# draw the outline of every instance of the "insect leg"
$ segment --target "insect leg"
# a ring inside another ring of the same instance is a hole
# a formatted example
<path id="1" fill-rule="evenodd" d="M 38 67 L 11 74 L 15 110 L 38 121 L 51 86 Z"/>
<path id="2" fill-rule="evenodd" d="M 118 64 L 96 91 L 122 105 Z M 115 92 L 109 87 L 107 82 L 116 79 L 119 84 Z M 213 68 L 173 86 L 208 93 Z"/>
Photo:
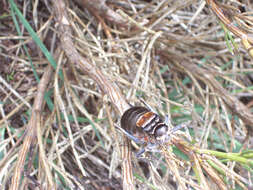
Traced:
<path id="1" fill-rule="evenodd" d="M 153 152 L 160 152 L 159 148 L 158 150 L 159 144 L 153 143 L 148 143 L 146 147 L 145 147 L 148 151 Z"/>
<path id="2" fill-rule="evenodd" d="M 134 105 L 130 104 L 132 103 L 127 102 L 130 107 L 134 107 Z"/>
<path id="3" fill-rule="evenodd" d="M 136 157 L 139 158 L 140 158 L 142 154 L 146 151 L 145 148 L 146 147 L 142 147 L 136 154 L 135 152 Z"/>
<path id="4" fill-rule="evenodd" d="M 164 123 L 167 125 L 171 124 L 170 123 L 169 120 L 169 116 L 167 114 L 165 117 Z"/>
<path id="5" fill-rule="evenodd" d="M 139 144 L 143 144 L 146 142 L 144 141 L 143 141 L 133 135 L 127 131 L 120 127 L 116 125 L 114 126 L 123 133 L 130 139 L 134 141 L 135 143 Z"/>
<path id="6" fill-rule="evenodd" d="M 154 109 L 141 98 L 140 100 L 151 112 L 156 113 L 157 113 Z"/>
<path id="7" fill-rule="evenodd" d="M 184 124 L 180 124 L 176 126 L 171 130 L 171 133 L 173 133 L 187 126 Z"/>
<path id="8" fill-rule="evenodd" d="M 138 158 L 146 151 L 155 152 L 159 152 L 162 150 L 158 149 L 158 146 L 160 145 L 153 143 L 149 143 L 144 147 L 143 147 L 136 153 L 136 157 Z"/>

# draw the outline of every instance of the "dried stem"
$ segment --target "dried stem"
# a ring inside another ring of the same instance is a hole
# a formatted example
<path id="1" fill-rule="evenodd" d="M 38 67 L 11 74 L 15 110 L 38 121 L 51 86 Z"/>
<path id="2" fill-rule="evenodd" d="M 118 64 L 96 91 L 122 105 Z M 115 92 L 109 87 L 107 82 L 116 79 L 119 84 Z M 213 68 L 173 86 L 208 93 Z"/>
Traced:
<path id="1" fill-rule="evenodd" d="M 97 17 L 98 16 L 105 18 L 106 20 L 111 22 L 117 25 L 119 25 L 123 27 L 126 27 L 126 21 L 123 17 L 106 5 L 105 0 L 95 0 L 91 1 L 87 0 L 75 0 L 84 7 L 88 9 L 93 15 Z"/>
<path id="2" fill-rule="evenodd" d="M 179 61 L 172 62 L 182 71 L 187 71 L 187 73 L 191 73 L 194 77 L 202 81 L 205 81 L 210 87 L 216 91 L 230 109 L 232 113 L 236 114 L 237 115 L 247 124 L 246 127 L 248 128 L 249 132 L 253 131 L 253 116 L 248 108 L 235 97 L 229 93 L 228 93 L 226 89 L 223 88 L 215 78 L 215 76 L 218 76 L 218 72 L 207 71 L 206 69 L 202 68 L 199 67 L 194 64 L 186 59 L 184 61 L 183 57 L 179 58 L 180 57 L 174 57 L 174 55 L 170 55 L 164 51 L 160 51 L 161 55 L 170 59 L 172 57 L 178 60 Z"/>
<path id="3" fill-rule="evenodd" d="M 25 132 L 26 135 L 24 139 L 22 147 L 19 153 L 18 154 L 18 159 L 16 163 L 14 174 L 12 178 L 12 182 L 10 188 L 10 190 L 15 190 L 19 189 L 19 185 L 23 171 L 24 171 L 25 160 L 28 152 L 29 152 L 29 150 L 33 152 L 33 147 L 34 149 L 37 139 L 37 132 L 38 122 L 40 122 L 42 109 L 44 100 L 44 96 L 46 89 L 51 77 L 53 70 L 51 66 L 48 66 L 43 76 L 38 85 L 38 91 L 33 104 L 31 119 L 30 119 Z"/>
<path id="4" fill-rule="evenodd" d="M 116 84 L 111 81 L 93 64 L 88 62 L 85 58 L 80 55 L 76 49 L 71 38 L 71 34 L 72 34 L 70 26 L 70 22 L 66 11 L 67 9 L 64 1 L 58 1 L 53 1 L 54 8 L 56 16 L 56 20 L 59 25 L 58 29 L 60 34 L 59 38 L 61 39 L 61 45 L 66 54 L 70 60 L 75 66 L 79 67 L 91 77 L 98 85 L 102 91 L 102 93 L 108 95 L 111 101 L 116 107 L 120 114 L 118 115 L 122 115 L 125 110 L 129 108 L 129 106 Z M 124 136 L 124 144 L 129 146 L 122 146 L 122 155 L 123 161 L 122 165 L 123 183 L 123 189 L 133 189 L 134 185 L 132 173 L 131 156 L 131 152 L 128 140 Z"/>
<path id="5" fill-rule="evenodd" d="M 229 30 L 235 35 L 241 39 L 242 43 L 247 51 L 248 51 L 250 56 L 253 58 L 253 50 L 252 46 L 253 42 L 253 38 L 250 36 L 245 32 L 238 27 L 233 24 L 232 22 L 224 13 L 225 10 L 222 10 L 225 8 L 219 7 L 219 5 L 214 1 L 216 0 L 206 0 L 207 4 L 209 5 L 211 9 L 220 20 L 227 28 Z"/>

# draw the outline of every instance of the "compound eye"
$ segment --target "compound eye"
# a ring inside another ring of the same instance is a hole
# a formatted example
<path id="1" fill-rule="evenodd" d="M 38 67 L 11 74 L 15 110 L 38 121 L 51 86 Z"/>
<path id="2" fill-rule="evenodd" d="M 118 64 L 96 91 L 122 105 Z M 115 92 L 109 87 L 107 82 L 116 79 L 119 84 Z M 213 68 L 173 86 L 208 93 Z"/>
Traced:
<path id="1" fill-rule="evenodd" d="M 163 125 L 159 126 L 158 127 L 155 131 L 154 134 L 156 138 L 159 137 L 163 136 L 167 134 L 168 128 L 164 123 Z"/>

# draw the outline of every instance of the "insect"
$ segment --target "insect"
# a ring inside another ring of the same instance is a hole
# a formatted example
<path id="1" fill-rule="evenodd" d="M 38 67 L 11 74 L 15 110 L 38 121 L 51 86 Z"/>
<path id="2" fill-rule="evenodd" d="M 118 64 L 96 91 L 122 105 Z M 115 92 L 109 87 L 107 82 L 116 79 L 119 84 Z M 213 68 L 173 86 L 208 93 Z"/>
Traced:
<path id="1" fill-rule="evenodd" d="M 153 151 L 157 151 L 157 147 L 162 144 L 168 142 L 170 138 L 170 134 L 175 132 L 183 127 L 182 125 L 177 126 L 171 130 L 169 130 L 168 123 L 168 119 L 165 119 L 165 121 L 149 107 L 137 106 L 133 106 L 125 111 L 121 119 L 121 128 L 118 127 L 125 135 L 136 143 L 146 146 L 140 150 L 136 155 L 139 156 L 147 150 Z"/>

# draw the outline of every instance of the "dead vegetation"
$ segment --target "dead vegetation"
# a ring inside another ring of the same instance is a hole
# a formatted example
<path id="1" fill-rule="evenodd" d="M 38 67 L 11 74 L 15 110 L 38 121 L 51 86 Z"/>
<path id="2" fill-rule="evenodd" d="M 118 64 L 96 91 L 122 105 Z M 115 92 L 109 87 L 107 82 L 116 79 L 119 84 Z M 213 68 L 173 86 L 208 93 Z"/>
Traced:
<path id="1" fill-rule="evenodd" d="M 249 1 L 196 1 L 192 0 L 184 1 L 154 1 L 148 0 L 136 1 L 94 0 L 58 1 L 0 1 L 0 113 L 0 181 L 0 189 L 179 189 L 253 189 L 253 142 L 252 85 L 253 77 L 252 61 L 253 57 L 252 44 L 253 7 Z M 129 103 L 141 106 L 140 99 L 144 99 L 149 104 L 161 115 L 169 115 L 171 127 L 179 124 L 186 125 L 184 129 L 172 135 L 170 146 L 160 146 L 161 153 L 146 153 L 139 159 L 133 154 L 141 147 L 131 142 L 115 128 L 125 110 L 129 108 Z"/>

